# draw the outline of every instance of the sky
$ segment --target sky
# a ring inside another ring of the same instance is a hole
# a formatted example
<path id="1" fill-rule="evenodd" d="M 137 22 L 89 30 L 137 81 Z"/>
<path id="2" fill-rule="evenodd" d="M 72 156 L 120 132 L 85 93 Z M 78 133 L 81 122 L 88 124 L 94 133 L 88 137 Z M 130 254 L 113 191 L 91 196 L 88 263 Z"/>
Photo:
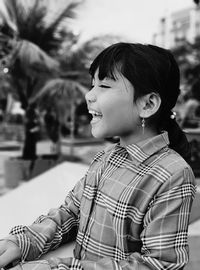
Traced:
<path id="1" fill-rule="evenodd" d="M 78 13 L 78 18 L 74 26 L 78 34 L 81 33 L 81 40 L 86 40 L 92 38 L 90 37 L 106 34 L 122 35 L 134 42 L 152 43 L 153 34 L 158 31 L 159 20 L 164 16 L 169 13 L 189 7 L 195 6 L 193 0 L 85 0 L 85 3 L 81 7 Z"/>
<path id="2" fill-rule="evenodd" d="M 72 26 L 75 32 L 80 35 L 80 40 L 83 41 L 90 39 L 95 36 L 106 34 L 110 34 L 123 36 L 132 42 L 152 43 L 153 39 L 153 35 L 158 32 L 160 19 L 167 14 L 179 10 L 189 7 L 195 7 L 193 0 L 82 0 L 83 2 L 77 12 L 77 17 Z M 62 7 L 62 3 L 66 3 L 66 0 L 49 0 L 50 7 L 52 4 L 52 11 L 54 12 L 58 6 Z M 2 0 L 0 0 L 0 9 L 3 8 Z M 22 0 L 26 2 L 33 0 Z M 72 2 L 76 0 L 68 0 Z"/>

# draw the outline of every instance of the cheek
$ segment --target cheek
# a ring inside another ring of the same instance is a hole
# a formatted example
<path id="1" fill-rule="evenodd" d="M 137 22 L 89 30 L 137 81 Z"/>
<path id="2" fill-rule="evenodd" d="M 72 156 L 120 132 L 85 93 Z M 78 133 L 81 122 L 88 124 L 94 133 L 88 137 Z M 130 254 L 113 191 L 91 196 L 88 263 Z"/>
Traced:
<path id="1" fill-rule="evenodd" d="M 120 120 L 120 125 L 126 125 L 132 123 L 134 123 L 136 119 L 138 116 L 137 110 L 135 110 L 133 101 L 132 100 L 125 98 L 127 99 L 120 98 L 122 99 L 111 99 L 104 102 L 103 113 L 106 119 L 112 123 L 119 123 Z"/>

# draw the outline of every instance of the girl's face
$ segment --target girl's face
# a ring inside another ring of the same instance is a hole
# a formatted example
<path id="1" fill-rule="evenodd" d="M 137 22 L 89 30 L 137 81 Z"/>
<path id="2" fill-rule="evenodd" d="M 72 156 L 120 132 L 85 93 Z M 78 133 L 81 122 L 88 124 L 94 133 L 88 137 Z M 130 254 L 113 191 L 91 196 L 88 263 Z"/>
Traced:
<path id="1" fill-rule="evenodd" d="M 133 143 L 140 138 L 141 134 L 141 119 L 138 112 L 137 103 L 134 102 L 134 89 L 131 83 L 120 73 L 116 71 L 115 74 L 116 80 L 109 78 L 104 78 L 103 80 L 99 80 L 98 75 L 98 70 L 97 70 L 93 79 L 92 85 L 92 89 L 86 94 L 86 100 L 89 112 L 93 117 L 91 121 L 92 131 L 93 136 L 97 138 L 102 138 L 119 136 L 122 144 Z"/>

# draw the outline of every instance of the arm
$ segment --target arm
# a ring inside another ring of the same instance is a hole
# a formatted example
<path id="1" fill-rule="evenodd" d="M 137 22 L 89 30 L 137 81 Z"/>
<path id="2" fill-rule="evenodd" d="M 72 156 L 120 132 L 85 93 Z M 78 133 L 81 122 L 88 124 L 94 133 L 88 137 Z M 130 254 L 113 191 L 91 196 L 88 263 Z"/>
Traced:
<path id="1" fill-rule="evenodd" d="M 65 200 L 65 203 L 57 209 L 51 209 L 48 215 L 39 217 L 31 226 L 18 226 L 14 227 L 11 231 L 11 237 L 15 236 L 16 242 L 20 247 L 22 256 L 22 260 L 33 260 L 40 257 L 43 254 L 52 249 L 57 248 L 60 244 L 68 242 L 74 239 L 76 235 L 77 229 L 79 222 L 79 207 L 86 176 L 76 184 L 74 188 L 68 195 Z"/>

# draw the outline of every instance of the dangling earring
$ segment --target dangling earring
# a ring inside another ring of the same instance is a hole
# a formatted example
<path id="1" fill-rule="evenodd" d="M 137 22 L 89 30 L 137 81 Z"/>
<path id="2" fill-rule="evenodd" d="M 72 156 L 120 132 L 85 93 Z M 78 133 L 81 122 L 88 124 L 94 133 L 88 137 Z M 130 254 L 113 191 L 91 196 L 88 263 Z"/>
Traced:
<path id="1" fill-rule="evenodd" d="M 146 119 L 142 118 L 142 134 L 144 134 L 145 124 L 145 120 Z"/>

